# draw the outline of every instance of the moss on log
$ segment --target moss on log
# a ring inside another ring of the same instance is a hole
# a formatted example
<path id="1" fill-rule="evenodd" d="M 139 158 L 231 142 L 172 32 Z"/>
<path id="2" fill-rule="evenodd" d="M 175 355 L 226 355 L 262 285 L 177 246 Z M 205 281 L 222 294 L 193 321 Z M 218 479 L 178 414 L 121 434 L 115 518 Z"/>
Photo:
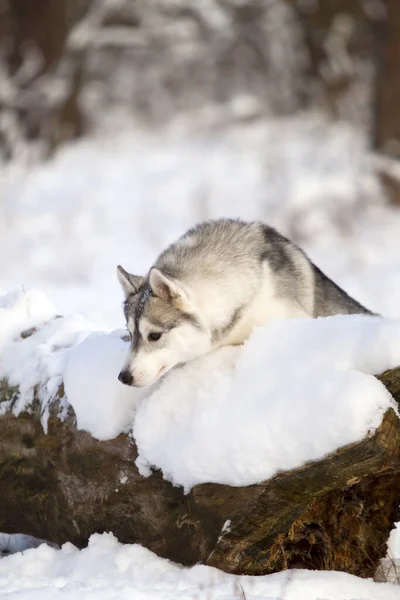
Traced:
<path id="1" fill-rule="evenodd" d="M 257 485 L 236 487 L 214 484 L 198 485 L 186 496 L 180 488 L 174 487 L 157 472 L 146 478 L 140 476 L 135 465 L 137 450 L 134 442 L 127 434 L 102 443 L 77 428 L 73 409 L 62 423 L 58 417 L 58 406 L 56 401 L 52 406 L 47 435 L 42 430 L 38 410 L 15 417 L 10 411 L 0 416 L 0 530 L 12 533 L 21 532 L 61 544 L 68 540 L 82 547 L 93 532 L 111 531 L 123 542 L 138 542 L 163 557 L 188 565 L 200 562 L 234 573 L 264 574 L 295 566 L 316 569 L 336 569 L 367 577 L 372 576 L 381 558 L 385 555 L 388 536 L 398 516 L 400 498 L 400 421 L 392 409 L 388 410 L 378 430 L 359 443 L 343 447 L 321 460 L 292 471 L 278 474 L 270 480 Z M 384 372 L 379 378 L 396 399 L 400 402 L 400 369 Z M 3 379 L 0 383 L 0 400 L 16 399 L 18 392 Z M 223 532 L 224 523 L 229 520 L 231 525 Z"/>

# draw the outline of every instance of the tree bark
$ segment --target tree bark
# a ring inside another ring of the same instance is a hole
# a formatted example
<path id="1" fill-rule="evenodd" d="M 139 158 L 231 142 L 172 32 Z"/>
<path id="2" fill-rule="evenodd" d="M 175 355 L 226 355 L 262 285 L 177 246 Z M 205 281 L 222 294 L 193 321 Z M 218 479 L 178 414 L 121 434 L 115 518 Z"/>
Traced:
<path id="1" fill-rule="evenodd" d="M 380 70 L 377 85 L 377 99 L 376 122 L 375 141 L 378 149 L 396 158 L 400 158 L 400 74 L 399 70 L 400 52 L 400 3 L 396 0 L 383 0 L 386 15 L 381 34 L 381 53 Z"/>
<path id="2" fill-rule="evenodd" d="M 60 544 L 68 540 L 82 547 L 93 532 L 112 531 L 121 542 L 142 544 L 160 556 L 188 565 L 199 562 L 214 566 L 228 572 L 242 574 L 265 574 L 296 566 L 315 569 L 337 569 L 368 577 L 372 576 L 381 558 L 385 555 L 388 536 L 399 516 L 400 488 L 400 422 L 394 410 L 388 410 L 378 430 L 362 441 L 339 449 L 330 456 L 286 473 L 280 473 L 270 480 L 257 485 L 238 487 L 214 484 L 197 485 L 187 496 L 156 472 L 146 479 L 140 476 L 135 465 L 137 450 L 134 442 L 128 435 L 120 435 L 114 440 L 102 442 L 77 429 L 72 407 L 65 422 L 58 419 L 57 400 L 53 404 L 46 435 L 40 423 L 40 403 L 34 403 L 31 411 L 14 416 L 10 410 L 0 417 L 0 531 L 30 534 Z M 396 399 L 400 402 L 400 368 L 383 374 L 379 378 Z M 18 390 L 3 379 L 0 385 L 0 402 L 18 399 Z M 223 532 L 224 524 L 229 520 L 231 525 Z M 64 396 L 61 386 L 58 398 Z"/>
<path id="3" fill-rule="evenodd" d="M 84 1 L 50 0 L 0 0 L 0 78 L 5 89 L 12 90 L 7 94 L 0 95 L 0 116 L 5 115 L 4 120 L 10 124 L 5 132 L 0 127 L 0 152 L 6 160 L 17 158 L 21 150 L 21 143 L 36 145 L 39 155 L 48 156 L 57 145 L 80 136 L 84 133 L 84 124 L 78 100 L 81 82 L 80 66 L 77 61 L 69 61 L 70 74 L 61 75 L 60 65 L 67 52 L 66 45 L 71 28 L 84 11 Z"/>
<path id="4" fill-rule="evenodd" d="M 387 42 L 387 29 L 389 16 L 384 5 L 389 4 L 391 0 L 387 0 L 383 3 L 351 2 L 347 0 L 327 0 L 303 3 L 292 0 L 285 0 L 296 8 L 299 21 L 302 25 L 307 46 L 309 61 L 309 91 L 313 96 L 313 104 L 317 103 L 334 118 L 347 121 L 363 130 L 370 140 L 371 145 L 375 145 L 381 128 L 381 112 L 377 109 L 380 104 L 383 57 Z M 396 30 L 398 21 L 389 26 Z"/>

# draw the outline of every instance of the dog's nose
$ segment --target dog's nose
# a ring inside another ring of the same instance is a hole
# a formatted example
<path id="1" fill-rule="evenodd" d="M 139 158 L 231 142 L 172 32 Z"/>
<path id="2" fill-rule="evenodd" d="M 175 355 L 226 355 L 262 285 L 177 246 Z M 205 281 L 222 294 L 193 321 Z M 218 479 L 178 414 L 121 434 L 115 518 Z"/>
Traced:
<path id="1" fill-rule="evenodd" d="M 131 373 L 127 370 L 124 370 L 120 372 L 118 376 L 119 381 L 126 385 L 131 386 L 133 383 L 133 377 Z"/>

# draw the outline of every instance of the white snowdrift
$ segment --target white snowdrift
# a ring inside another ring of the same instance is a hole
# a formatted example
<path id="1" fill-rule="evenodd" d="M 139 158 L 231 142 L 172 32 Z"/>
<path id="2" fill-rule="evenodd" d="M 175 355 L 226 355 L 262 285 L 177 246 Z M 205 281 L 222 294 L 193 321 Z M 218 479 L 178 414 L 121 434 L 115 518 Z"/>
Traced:
<path id="1" fill-rule="evenodd" d="M 0 560 L 0 596 L 14 600 L 58 600 L 166 600 L 239 600 L 245 593 L 247 600 L 313 600 L 318 598 L 326 600 L 399 600 L 399 587 L 391 584 L 380 584 L 338 572 L 315 572 L 299 570 L 291 570 L 273 575 L 258 577 L 235 576 L 226 574 L 213 568 L 199 565 L 189 568 L 185 568 L 160 558 L 138 545 L 121 545 L 112 534 L 94 535 L 90 538 L 88 547 L 80 551 L 68 542 L 58 551 L 45 545 Z"/>
<path id="2" fill-rule="evenodd" d="M 78 316 L 73 316 L 66 318 L 56 318 L 56 311 L 41 292 L 18 290 L 0 296 L 0 379 L 6 377 L 10 385 L 19 386 L 19 397 L 12 410 L 17 415 L 31 403 L 36 392 L 42 404 L 42 425 L 46 430 L 49 403 L 54 398 L 63 379 L 63 374 L 66 357 L 71 347 L 78 344 L 92 331 L 96 329 L 96 325 Z M 10 402 L 2 402 L 0 406 L 0 414 L 10 409 Z M 35 329 L 29 337 L 22 339 L 20 333 Z"/>
<path id="3" fill-rule="evenodd" d="M 103 440 L 115 438 L 122 432 L 128 432 L 131 428 L 137 401 L 141 395 L 139 390 L 135 390 L 121 384 L 117 379 L 126 355 L 126 345 L 118 332 L 107 334 L 103 332 L 91 334 L 80 344 L 70 351 L 67 359 L 63 377 L 65 392 L 74 409 L 77 419 L 78 428 L 89 431 L 95 437 Z"/>
<path id="4" fill-rule="evenodd" d="M 142 474 L 148 475 L 152 466 L 161 469 L 166 478 L 188 490 L 198 483 L 215 482 L 239 486 L 262 482 L 280 471 L 298 467 L 308 461 L 319 459 L 341 446 L 361 440 L 378 426 L 386 410 L 395 404 L 387 390 L 372 376 L 400 364 L 400 321 L 367 316 L 350 316 L 311 320 L 276 320 L 257 330 L 243 347 L 221 349 L 170 373 L 155 389 L 139 390 L 123 386 L 116 378 L 128 346 L 121 338 L 121 332 L 93 333 L 83 320 L 72 318 L 50 320 L 27 339 L 22 340 L 17 332 L 18 318 L 23 326 L 39 323 L 54 314 L 50 309 L 46 314 L 41 302 L 30 302 L 29 292 L 22 307 L 19 295 L 3 297 L 1 312 L 5 321 L 13 323 L 12 331 L 1 336 L 0 376 L 21 387 L 22 395 L 12 409 L 18 414 L 32 400 L 35 386 L 42 402 L 44 427 L 49 403 L 63 380 L 67 398 L 77 414 L 77 425 L 99 439 L 109 439 L 131 428 L 138 447 L 138 465 Z"/>
<path id="5" fill-rule="evenodd" d="M 379 425 L 385 411 L 394 403 L 388 391 L 372 375 L 400 365 L 400 321 L 362 316 L 345 316 L 314 320 L 277 320 L 254 332 L 243 348 L 226 348 L 191 363 L 167 376 L 161 386 L 139 406 L 132 431 L 139 449 L 138 466 L 145 475 L 150 464 L 163 470 L 164 476 L 187 490 L 198 483 L 215 482 L 237 486 L 248 485 L 268 479 L 279 471 L 296 468 L 308 461 L 319 459 L 341 446 L 361 440 Z"/>

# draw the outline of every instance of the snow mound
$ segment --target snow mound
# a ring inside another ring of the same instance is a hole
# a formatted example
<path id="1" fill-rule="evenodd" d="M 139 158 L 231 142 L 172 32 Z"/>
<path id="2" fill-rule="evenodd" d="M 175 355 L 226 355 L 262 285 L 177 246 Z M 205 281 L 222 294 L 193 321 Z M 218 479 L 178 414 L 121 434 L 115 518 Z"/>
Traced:
<path id="1" fill-rule="evenodd" d="M 133 428 L 139 454 L 137 464 L 143 475 L 149 475 L 151 465 L 161 469 L 165 477 L 188 491 L 197 484 L 211 482 L 239 486 L 254 484 L 269 479 L 278 472 L 296 468 L 309 461 L 320 459 L 340 447 L 361 440 L 378 427 L 386 410 L 396 406 L 390 394 L 373 375 L 400 365 L 400 321 L 364 316 L 338 316 L 316 320 L 276 320 L 255 331 L 243 348 L 221 349 L 170 373 L 156 391 L 139 406 Z"/>
<path id="2" fill-rule="evenodd" d="M 0 295 L 0 349 L 9 340 L 20 334 L 24 330 L 40 325 L 56 316 L 56 310 L 41 291 L 37 290 L 30 290 L 27 294 L 22 287 L 20 290 L 16 290 Z"/>
<path id="3" fill-rule="evenodd" d="M 69 401 L 75 411 L 78 428 L 88 430 L 93 436 L 103 440 L 114 438 L 122 432 L 127 432 L 131 427 L 137 400 L 143 395 L 143 391 L 128 388 L 120 383 L 117 378 L 126 353 L 126 344 L 122 341 L 122 331 L 115 331 L 110 333 L 99 331 L 97 323 L 91 323 L 79 316 L 57 317 L 57 311 L 40 291 L 33 290 L 26 293 L 21 290 L 0 296 L 0 378 L 6 378 L 10 386 L 19 386 L 19 395 L 14 398 L 0 402 L 0 415 L 11 409 L 17 415 L 26 410 L 30 410 L 30 406 L 35 398 L 40 401 L 42 414 L 41 422 L 46 432 L 50 403 L 58 396 L 59 388 L 63 382 L 66 395 L 61 401 L 61 417 L 65 412 Z"/>
<path id="4" fill-rule="evenodd" d="M 11 409 L 17 415 L 28 409 L 35 397 L 40 401 L 42 409 L 42 425 L 46 431 L 49 405 L 56 396 L 63 379 L 64 369 L 68 353 L 72 347 L 78 344 L 92 331 L 97 329 L 97 324 L 89 323 L 80 316 L 73 316 L 66 318 L 57 318 L 57 311 L 40 291 L 30 291 L 26 292 L 22 290 L 10 292 L 0 297 L 0 378 L 6 378 L 10 386 L 19 386 L 19 396 L 15 399 L 5 400 L 0 403 L 0 415 Z"/>
<path id="5" fill-rule="evenodd" d="M 236 600 L 245 594 L 247 600 L 263 599 L 274 600 L 308 600 L 316 598 L 327 600 L 341 600 L 348 598 L 354 600 L 399 600 L 399 587 L 391 584 L 379 584 L 340 572 L 315 572 L 300 570 L 288 570 L 274 575 L 255 577 L 229 575 L 210 567 L 199 565 L 189 568 L 185 568 L 157 556 L 139 545 L 121 545 L 113 534 L 91 535 L 88 547 L 80 551 L 68 542 L 58 551 L 46 545 L 4 558 L 0 560 L 0 595 L 18 600 L 30 599 L 53 600 L 143 600 Z"/>
<path id="6" fill-rule="evenodd" d="M 127 347 L 118 332 L 108 334 L 104 333 L 92 333 L 80 344 L 71 350 L 67 359 L 64 372 L 64 387 L 66 395 L 76 414 L 78 428 L 89 431 L 94 437 L 103 440 L 115 438 L 122 432 L 127 432 L 131 427 L 137 400 L 145 392 L 122 385 L 118 380 L 118 375 L 125 358 Z"/>

